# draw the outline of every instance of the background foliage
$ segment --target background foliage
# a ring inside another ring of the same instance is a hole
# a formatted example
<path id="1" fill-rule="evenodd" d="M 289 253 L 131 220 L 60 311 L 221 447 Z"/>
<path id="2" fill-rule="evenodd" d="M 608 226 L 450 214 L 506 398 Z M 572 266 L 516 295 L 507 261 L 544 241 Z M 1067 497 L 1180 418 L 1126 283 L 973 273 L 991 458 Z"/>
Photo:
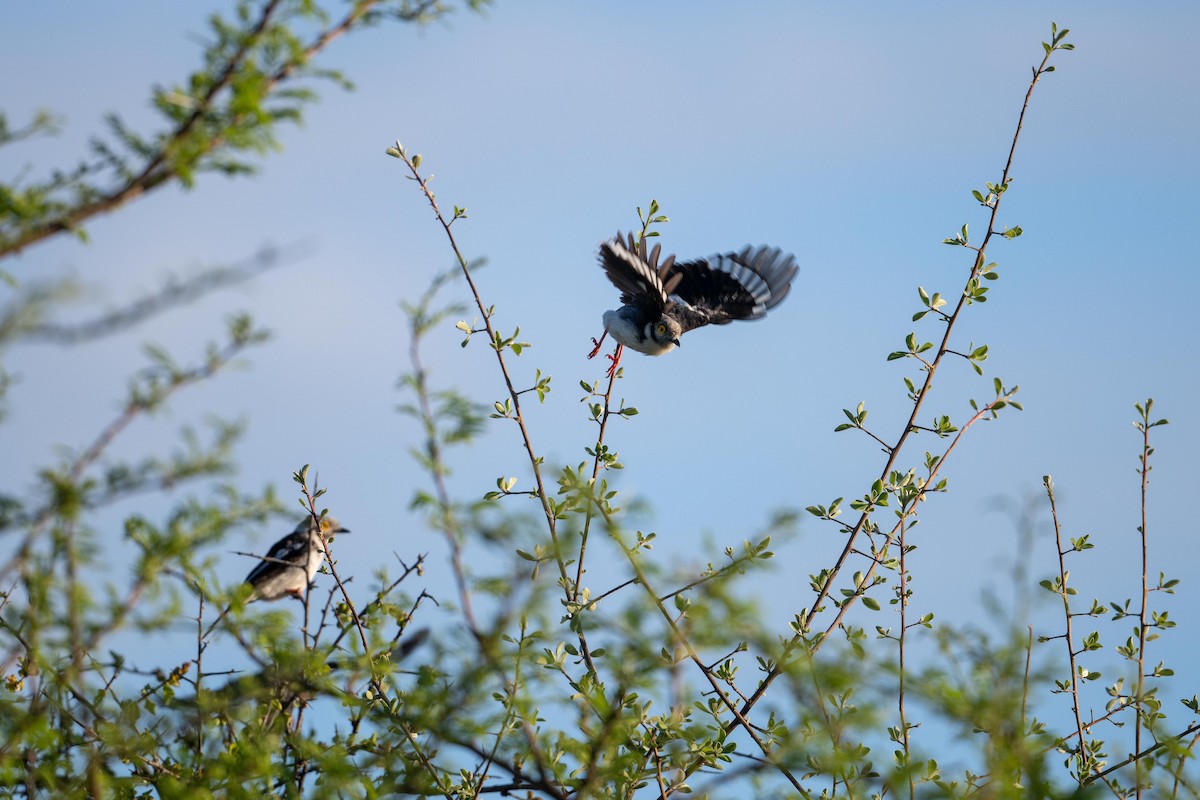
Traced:
<path id="1" fill-rule="evenodd" d="M 878 358 L 902 362 L 901 387 L 877 423 L 873 403 L 850 404 L 837 430 L 883 449 L 877 464 L 864 448 L 856 488 L 837 499 L 783 496 L 808 508 L 807 530 L 824 543 L 785 565 L 787 594 L 757 594 L 779 545 L 794 541 L 796 511 L 773 512 L 733 491 L 743 533 L 688 547 L 683 561 L 662 552 L 650 515 L 618 487 L 627 466 L 652 486 L 686 459 L 705 472 L 778 472 L 751 467 L 711 416 L 692 450 L 626 455 L 621 438 L 672 422 L 660 405 L 640 414 L 616 381 L 555 381 L 515 321 L 488 293 L 520 280 L 487 270 L 456 239 L 476 216 L 435 196 L 416 150 L 395 144 L 399 210 L 444 233 L 452 269 L 404 297 L 409 329 L 401 406 L 420 476 L 391 487 L 385 506 L 400 507 L 411 494 L 425 534 L 356 546 L 376 555 L 361 572 L 331 562 L 303 610 L 242 608 L 228 579 L 230 531 L 261 523 L 293 501 L 232 478 L 241 423 L 197 417 L 171 447 L 129 433 L 168 409 L 225 408 L 204 390 L 267 335 L 243 314 L 201 327 L 208 347 L 185 325 L 180 347 L 149 346 L 116 412 L 89 436 L 0 497 L 0 534 L 11 547 L 1 567 L 0 631 L 5 679 L 0 782 L 14 795 L 397 794 L 571 796 L 954 794 L 1195 794 L 1191 759 L 1197 707 L 1154 641 L 1175 624 L 1164 603 L 1180 585 L 1168 562 L 1149 560 L 1146 484 L 1141 485 L 1142 562 L 1129 561 L 1123 590 L 1094 601 L 1077 593 L 1070 572 L 1087 572 L 1092 541 L 1053 515 L 1056 559 L 1017 563 L 1017 594 L 1032 571 L 1062 611 L 1026 630 L 1031 609 L 992 606 L 1000 625 L 949 625 L 919 593 L 932 581 L 975 595 L 977 564 L 943 575 L 911 567 L 918 510 L 941 503 L 947 462 L 970 444 L 976 425 L 1019 409 L 1016 387 L 991 377 L 991 348 L 957 330 L 1009 275 L 995 248 L 1023 232 L 998 212 L 1014 188 L 1001 151 L 972 195 L 978 214 L 945 240 L 963 256 L 956 281 L 898 295 L 911 323 Z M 4 356 L 45 342 L 85 346 L 187 311 L 181 307 L 275 266 L 279 252 L 174 279 L 111 311 L 68 323 L 57 315 L 78 284 L 29 277 L 16 257 L 56 237 L 83 233 L 125 204 L 173 185 L 203 190 L 204 172 L 250 173 L 313 99 L 313 79 L 341 77 L 313 65 L 333 39 L 383 21 L 425 22 L 445 15 L 442 5 L 361 2 L 328 11 L 310 3 L 243 3 L 207 30 L 199 72 L 155 93 L 149 134 L 114 116 L 83 162 L 58 172 L 19 172 L 4 188 L 0 236 L 10 289 L 0 327 Z M 296 398 L 315 412 L 298 448 L 319 467 L 324 399 L 347 390 L 319 366 L 325 355 L 298 376 Z M 298 313 L 321 353 L 320 332 L 348 324 L 307 286 Z M 294 475 L 307 514 L 329 507 L 349 521 L 336 481 L 326 496 L 307 467 Z M 1140 474 L 1149 473 L 1160 421 L 1149 400 L 1138 405 Z M 50 115 L 2 125 L 7 150 L 52 130 Z M 971 392 L 970 409 L 929 389 L 940 369 L 961 372 L 949 388 Z M 427 590 L 429 535 L 441 540 L 447 580 Z M 454 358 L 473 358 L 469 381 L 456 388 L 432 368 Z M 779 430 L 804 421 L 769 397 L 757 416 Z M 1070 43 L 1053 28 L 1030 91 Z M 1022 543 L 1047 526 L 1043 514 L 1025 507 L 1015 515 Z M 664 233 L 665 217 L 654 201 L 637 210 L 643 235 Z M 554 426 L 536 412 L 555 402 L 589 427 Z M 787 339 L 794 318 L 746 334 Z M 205 639 L 207 623 L 232 602 L 229 624 Z M 485 441 L 500 441 L 500 458 L 471 458 Z M 635 362 L 635 369 L 657 382 L 658 362 Z M 88 397 L 82 372 L 69 402 Z M 559 303 L 526 281 L 528 296 Z"/>

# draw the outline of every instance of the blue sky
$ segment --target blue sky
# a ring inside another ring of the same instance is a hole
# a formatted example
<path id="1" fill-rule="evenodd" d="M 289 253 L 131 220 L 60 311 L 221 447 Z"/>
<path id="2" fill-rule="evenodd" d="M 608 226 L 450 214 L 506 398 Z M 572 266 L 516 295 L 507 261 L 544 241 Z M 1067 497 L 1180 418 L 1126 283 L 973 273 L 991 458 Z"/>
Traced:
<path id="1" fill-rule="evenodd" d="M 308 254 L 295 263 L 119 338 L 68 351 L 32 344 L 8 353 L 5 366 L 22 377 L 0 436 L 0 484 L 19 490 L 61 445 L 81 446 L 114 412 L 143 340 L 163 341 L 183 357 L 219 333 L 224 314 L 245 308 L 275 334 L 241 369 L 180 400 L 167 417 L 138 425 L 120 453 L 163 448 L 170 431 L 211 411 L 251 421 L 240 451 L 246 487 L 275 483 L 287 495 L 291 471 L 308 462 L 318 468 L 332 509 L 355 533 L 338 552 L 345 569 L 368 572 L 383 552 L 431 553 L 430 591 L 450 593 L 442 547 L 406 509 L 422 478 L 405 453 L 418 431 L 394 412 L 408 345 L 399 300 L 415 297 L 452 257 L 423 200 L 383 150 L 396 139 L 423 155 L 442 204 L 467 206 L 471 217 L 455 227 L 465 254 L 490 261 L 478 280 L 502 330 L 518 326 L 534 347 L 515 364 L 527 383 L 537 367 L 555 378 L 549 402 L 529 410 L 533 438 L 551 463 L 579 463 L 591 435 L 575 386 L 601 376 L 602 363 L 583 358 L 616 294 L 594 262 L 599 241 L 636 223 L 635 207 L 657 197 L 670 219 L 660 242 L 684 258 L 765 242 L 793 252 L 802 266 L 791 297 L 764 321 L 690 333 L 680 350 L 657 360 L 629 353 L 617 394 L 642 413 L 610 434 L 626 465 L 618 488 L 648 504 L 637 524 L 658 533 L 662 557 L 698 567 L 763 526 L 770 510 L 861 495 L 880 468 L 879 452 L 864 435 L 832 432 L 844 409 L 866 400 L 876 432 L 893 440 L 903 419 L 905 363 L 884 361 L 913 327 L 918 285 L 953 295 L 969 260 L 940 242 L 966 222 L 979 232 L 986 221 L 968 192 L 999 176 L 1030 72 L 1055 19 L 1077 46 L 1036 89 L 1000 221 L 1026 233 L 991 250 L 1002 274 L 985 305 L 970 309 L 957 341 L 990 345 L 985 380 L 951 364 L 928 410 L 963 417 L 968 397 L 987 397 L 993 375 L 1020 386 L 1025 409 L 971 432 L 947 469 L 951 492 L 926 504 L 916 557 L 915 607 L 953 622 L 993 624 L 979 600 L 988 590 L 1009 598 L 1014 558 L 1039 579 L 1057 568 L 1044 524 L 1027 552 L 993 501 L 1037 498 L 1043 474 L 1053 474 L 1068 534 L 1090 533 L 1099 547 L 1073 568 L 1082 596 L 1111 600 L 1134 596 L 1138 482 L 1133 403 L 1151 395 L 1172 425 L 1159 430 L 1150 498 L 1151 566 L 1186 580 L 1165 606 L 1186 622 L 1200 590 L 1184 569 L 1197 563 L 1187 456 L 1197 451 L 1196 180 L 1200 175 L 1200 60 L 1193 43 L 1200 7 L 1181 3 L 921 4 L 687 4 L 500 2 L 482 17 L 465 14 L 423 30 L 388 25 L 334 45 L 324 65 L 343 69 L 358 87 L 352 94 L 321 86 L 323 99 L 251 180 L 202 179 L 194 192 L 171 188 L 90 225 L 91 245 L 58 239 L 2 265 L 22 282 L 72 273 L 95 287 L 93 305 L 70 309 L 78 319 L 137 297 L 170 275 L 242 259 L 265 245 L 296 246 Z M 149 125 L 148 87 L 183 77 L 196 61 L 205 12 L 197 5 L 132 2 L 113 8 L 77 2 L 9 7 L 0 34 L 5 109 L 14 124 L 41 106 L 67 116 L 63 136 L 0 151 L 1 171 L 72 165 L 105 111 L 118 110 L 134 125 Z M 820 568 L 837 535 L 808 520 L 783 548 L 764 596 L 781 622 L 807 602 L 804 577 Z M 503 388 L 484 348 L 460 349 L 452 328 L 429 342 L 433 379 L 491 403 Z M 513 431 L 492 426 L 479 448 L 457 454 L 455 490 L 476 497 L 502 475 L 526 475 Z M 1160 644 L 1184 675 L 1198 654 L 1178 631 Z M 595 561 L 596 590 L 621 569 L 610 552 Z M 248 565 L 229 555 L 226 577 L 240 581 Z M 260 546 L 282 533 L 249 531 Z"/>

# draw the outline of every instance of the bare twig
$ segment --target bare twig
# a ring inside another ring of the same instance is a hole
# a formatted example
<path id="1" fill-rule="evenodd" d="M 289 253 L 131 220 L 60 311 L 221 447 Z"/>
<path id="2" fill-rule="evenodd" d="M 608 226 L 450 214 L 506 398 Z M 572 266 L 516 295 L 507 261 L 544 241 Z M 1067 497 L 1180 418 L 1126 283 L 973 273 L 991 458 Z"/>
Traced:
<path id="1" fill-rule="evenodd" d="M 126 331 L 153 317 L 177 307 L 193 302 L 216 291 L 248 281 L 278 265 L 282 259 L 276 249 L 264 249 L 255 255 L 231 266 L 210 268 L 183 279 L 170 278 L 161 289 L 142 297 L 125 306 L 95 318 L 74 324 L 52 323 L 37 323 L 16 332 L 15 339 L 19 342 L 71 345 L 92 341 Z"/>

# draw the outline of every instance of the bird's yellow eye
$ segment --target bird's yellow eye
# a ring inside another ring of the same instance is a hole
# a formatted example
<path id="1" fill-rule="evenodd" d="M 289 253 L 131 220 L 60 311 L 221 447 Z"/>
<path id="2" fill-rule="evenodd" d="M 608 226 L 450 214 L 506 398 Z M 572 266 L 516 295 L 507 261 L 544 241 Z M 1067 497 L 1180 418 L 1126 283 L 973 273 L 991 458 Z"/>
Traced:
<path id="1" fill-rule="evenodd" d="M 659 335 L 665 334 L 667 329 L 665 324 L 659 323 L 657 327 L 657 331 Z"/>

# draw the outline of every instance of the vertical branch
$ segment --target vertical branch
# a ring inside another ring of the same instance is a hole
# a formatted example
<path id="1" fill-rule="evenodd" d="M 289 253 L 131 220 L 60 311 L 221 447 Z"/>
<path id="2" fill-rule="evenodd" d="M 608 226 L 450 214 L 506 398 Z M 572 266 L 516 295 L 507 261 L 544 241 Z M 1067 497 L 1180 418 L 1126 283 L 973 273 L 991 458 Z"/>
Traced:
<path id="1" fill-rule="evenodd" d="M 1086 743 L 1079 698 L 1079 669 L 1076 663 L 1077 652 L 1074 647 L 1073 628 L 1073 615 L 1071 611 L 1067 584 L 1068 574 L 1065 564 L 1066 553 L 1072 552 L 1074 548 L 1064 548 L 1051 477 L 1047 474 L 1043 479 L 1050 505 L 1060 572 L 1055 592 L 1062 598 L 1065 625 L 1064 638 L 1067 651 L 1070 674 L 1070 692 L 1078 742 L 1076 756 L 1077 777 L 1081 786 L 1090 771 L 1090 762 L 1086 755 Z"/>
<path id="2" fill-rule="evenodd" d="M 806 649 L 805 664 L 808 668 L 808 674 L 812 682 L 814 691 L 813 700 L 820 714 L 834 751 L 836 752 L 841 746 L 841 739 L 839 729 L 835 726 L 826 699 L 826 691 L 823 685 L 810 649 Z M 834 771 L 831 775 L 831 795 L 836 795 L 837 787 L 839 781 L 838 774 Z M 850 783 L 847 779 L 845 782 L 848 792 L 851 788 Z M 842 777 L 846 777 L 843 770 Z"/>
<path id="3" fill-rule="evenodd" d="M 309 631 L 310 621 L 311 599 L 314 584 L 310 581 L 306 586 L 303 599 L 302 640 L 305 650 L 311 652 L 316 645 L 316 636 Z M 303 788 L 307 772 L 307 759 L 291 744 L 298 737 L 287 737 L 286 749 L 292 749 L 293 763 L 293 773 L 297 796 L 303 796 Z M 288 721 L 291 732 L 301 735 L 304 715 L 307 703 L 302 700 L 295 704 L 294 716 Z M 332 569 L 332 558 L 326 547 L 323 557 L 327 559 Z M 314 516 L 314 520 L 319 528 L 320 518 Z M 369 650 L 364 647 L 364 652 L 369 656 Z M 313 558 L 310 552 L 306 558 Z"/>
<path id="4" fill-rule="evenodd" d="M 505 732 L 516 729 L 512 724 L 521 681 L 521 669 L 525 646 L 528 640 L 523 621 L 517 655 L 511 680 L 505 672 L 505 666 L 497 657 L 475 618 L 470 590 L 462 555 L 461 532 L 445 477 L 448 471 L 443 454 L 443 445 L 431 396 L 427 372 L 420 349 L 423 334 L 443 312 L 431 313 L 429 309 L 437 292 L 450 275 L 446 273 L 436 277 L 415 308 L 410 309 L 410 334 L 409 357 L 412 368 L 409 384 L 417 396 L 416 414 L 426 436 L 425 455 L 433 483 L 438 511 L 438 525 L 450 549 L 452 570 L 465 622 L 486 664 L 505 686 L 505 713 L 503 721 L 497 730 L 496 740 L 490 751 L 482 754 L 482 762 L 473 772 L 473 784 L 480 790 L 497 759 Z M 535 731 L 525 721 L 519 726 L 541 775 L 553 774 L 549 763 L 538 745 Z M 589 650 L 581 632 L 580 637 L 581 651 L 593 672 Z M 465 273 L 470 281 L 461 256 L 455 248 Z"/>
<path id="5" fill-rule="evenodd" d="M 1146 503 L 1148 476 L 1148 460 L 1150 449 L 1148 438 L 1148 427 L 1142 430 L 1143 442 L 1140 464 L 1140 517 L 1141 523 L 1138 528 L 1140 536 L 1141 562 L 1141 590 L 1138 620 L 1137 682 L 1136 687 L 1135 732 L 1134 753 L 1142 752 L 1143 716 L 1144 712 L 1143 697 L 1145 686 L 1145 666 L 1146 620 L 1149 593 L 1147 575 Z M 1143 791 L 1142 774 L 1142 763 L 1140 759 L 1135 762 L 1136 795 L 1140 800 Z"/>
<path id="6" fill-rule="evenodd" d="M 194 582 L 198 599 L 198 609 L 196 621 L 197 632 L 196 653 L 196 675 L 193 685 L 197 706 L 195 740 L 194 744 L 196 761 L 195 769 L 199 769 L 203 759 L 203 736 L 205 716 L 201 711 L 202 681 L 204 676 L 203 663 L 203 654 L 206 647 L 204 640 L 204 615 L 205 595 L 198 582 Z"/>
<path id="7" fill-rule="evenodd" d="M 459 600 L 468 629 L 481 645 L 482 639 L 474 616 L 471 595 L 467 584 L 458 525 L 445 481 L 446 471 L 437 424 L 430 398 L 426 370 L 420 355 L 421 338 L 427 325 L 428 307 L 446 275 L 442 275 L 435 279 L 410 319 L 409 361 L 412 366 L 412 385 L 417 397 L 419 419 L 424 430 L 426 441 L 426 453 L 439 509 L 438 525 L 450 550 L 452 571 L 455 579 Z"/>
<path id="8" fill-rule="evenodd" d="M 915 783 L 912 773 L 912 763 L 908 723 L 905 706 L 906 692 L 906 677 L 907 606 L 909 601 L 906 535 L 907 531 L 906 516 L 901 514 L 899 536 L 899 612 L 900 620 L 898 646 L 898 708 L 902 749 L 904 754 L 910 800 L 915 797 Z"/>
<path id="9" fill-rule="evenodd" d="M 945 330 L 934 359 L 924 366 L 925 378 L 915 395 L 912 411 L 894 445 L 887 449 L 887 458 L 876 483 L 886 485 L 902 450 L 911 435 L 919 429 L 916 421 L 925 401 L 932 389 L 934 376 L 947 354 L 951 353 L 949 343 L 961 314 L 985 270 L 987 249 L 995 235 L 1008 236 L 1012 235 L 997 229 L 998 214 L 1004 192 L 1010 181 L 1014 156 L 1033 91 L 1042 76 L 1055 68 L 1047 64 L 1054 51 L 1073 49 L 1073 45 L 1061 43 L 1068 31 L 1052 25 L 1053 43 L 1043 43 L 1045 54 L 1039 65 L 1033 68 L 1033 76 L 1023 101 L 1005 165 L 996 191 L 989 204 L 990 212 L 987 231 L 979 247 L 969 245 L 964 237 L 961 241 L 946 240 L 950 243 L 959 243 L 976 253 L 963 290 L 952 313 L 943 315 Z M 856 523 L 848 528 L 846 543 L 825 578 L 810 606 L 801 613 L 795 635 L 785 644 L 783 653 L 774 666 L 760 681 L 758 686 L 741 709 L 742 714 L 747 714 L 782 673 L 787 658 L 799 644 L 833 593 L 835 580 L 856 548 L 857 539 L 867 526 L 873 509 L 869 508 L 861 513 Z M 851 597 L 840 604 L 838 620 L 846 613 L 855 598 Z M 873 560 L 870 570 L 874 570 L 879 561 Z M 815 643 L 818 648 L 825 637 Z M 1010 401 L 1007 396 L 996 400 Z"/>
<path id="10" fill-rule="evenodd" d="M 590 490 L 594 491 L 600 470 L 602 459 L 601 455 L 605 437 L 607 421 L 612 414 L 610 402 L 611 394 L 615 384 L 616 377 L 615 372 L 609 376 L 608 388 L 603 396 L 603 406 L 599 421 L 599 430 L 595 450 Z M 571 600 L 577 603 L 584 570 L 584 562 L 591 524 L 595 516 L 593 504 L 589 503 L 586 511 L 584 524 L 582 529 L 574 583 L 571 589 Z"/>
<path id="11" fill-rule="evenodd" d="M 593 460 L 592 483 L 590 488 L 594 491 L 603 459 L 602 455 L 607 423 L 613 413 L 611 409 L 611 395 L 616 381 L 616 369 L 608 375 L 609 380 L 607 388 L 603 396 L 602 412 L 598 421 L 599 429 Z M 595 517 L 593 504 L 589 503 L 586 512 L 576 567 L 576 575 L 571 599 L 577 603 L 584 570 L 584 562 L 591 523 Z M 642 226 L 637 236 L 637 242 L 640 248 L 648 237 L 659 236 L 650 230 L 652 225 L 670 222 L 666 216 L 658 214 L 660 208 L 657 200 L 651 199 L 647 213 L 643 215 L 641 207 L 636 208 Z"/>
<path id="12" fill-rule="evenodd" d="M 512 721 L 515 716 L 515 708 L 522 678 L 521 669 L 526 646 L 529 640 L 526 621 L 523 617 L 520 623 L 520 636 L 513 668 L 513 677 L 505 692 L 504 713 L 501 723 L 496 730 L 494 743 L 486 758 L 475 772 L 472 782 L 476 789 L 481 791 L 492 767 L 495 763 L 506 732 L 513 729 Z M 536 741 L 531 741 L 531 749 L 536 750 Z M 527 731 L 527 726 L 521 725 L 522 729 Z M 538 767 L 542 766 L 539 756 Z"/>
<path id="13" fill-rule="evenodd" d="M 1141 419 L 1133 423 L 1142 435 L 1142 447 L 1139 460 L 1140 490 L 1140 524 L 1138 528 L 1141 548 L 1141 600 L 1139 609 L 1137 630 L 1138 638 L 1134 753 L 1142 753 L 1145 680 L 1145 648 L 1147 640 L 1147 621 L 1149 592 L 1148 573 L 1147 499 L 1148 491 L 1148 473 L 1152 468 L 1148 461 L 1154 451 L 1149 442 L 1149 432 L 1152 427 L 1165 424 L 1167 420 L 1149 421 L 1154 399 L 1148 398 L 1144 404 L 1134 404 Z M 1141 758 L 1135 761 L 1135 778 L 1137 797 L 1141 799 L 1143 790 Z"/>
<path id="14" fill-rule="evenodd" d="M 1185 766 L 1188 760 L 1195 757 L 1194 755 L 1198 744 L 1200 744 L 1200 734 L 1196 734 L 1185 746 L 1179 754 L 1176 759 L 1178 765 L 1174 771 L 1172 786 L 1169 796 L 1173 798 L 1178 796 L 1179 791 Z"/>
<path id="15" fill-rule="evenodd" d="M 930 393 L 935 375 L 946 355 L 950 353 L 949 343 L 957 322 L 970 297 L 969 288 L 977 282 L 986 264 L 986 251 L 993 238 L 1001 232 L 996 227 L 1003 191 L 997 193 L 990 207 L 987 231 L 979 247 L 969 246 L 964 239 L 962 244 L 975 252 L 974 263 L 969 273 L 965 289 L 959 296 L 954 312 L 945 317 L 945 329 L 935 358 L 924 367 L 926 376 L 916 396 L 910 416 L 895 443 L 887 450 L 888 458 L 880 472 L 879 481 L 886 482 L 898 459 L 900 452 L 910 436 L 918 430 L 917 419 L 926 399 Z M 806 615 L 804 628 L 809 627 L 819 610 L 832 592 L 834 580 L 854 550 L 855 542 L 869 519 L 869 512 L 864 512 L 851 530 L 847 542 Z M 1047 65 L 1054 48 L 1048 47 L 1040 66 L 1034 68 L 1033 77 L 1025 95 L 1011 143 L 1009 152 L 998 186 L 1005 187 L 1009 184 L 1015 152 L 1033 91 L 1043 74 L 1053 69 Z"/>
<path id="16" fill-rule="evenodd" d="M 568 573 L 557 528 L 558 513 L 546 489 L 541 470 L 542 458 L 537 454 L 524 418 L 520 398 L 521 392 L 516 389 L 504 358 L 502 338 L 493 327 L 491 319 L 493 309 L 485 306 L 470 270 L 468 262 L 460 250 L 451 228 L 453 222 L 462 216 L 461 210 L 456 207 L 454 216 L 450 221 L 444 217 L 428 184 L 430 178 L 423 178 L 418 170 L 421 159 L 419 155 L 409 156 L 398 142 L 386 152 L 403 160 L 411 173 L 411 179 L 415 181 L 428 201 L 449 242 L 482 320 L 504 382 L 513 411 L 512 417 L 519 429 L 523 446 L 529 460 L 536 487 L 535 494 L 541 505 L 551 542 L 562 588 L 568 600 L 573 599 L 571 578 Z M 581 654 L 589 671 L 596 672 L 585 634 L 581 627 L 577 632 Z"/>
<path id="17" fill-rule="evenodd" d="M 75 539 L 78 531 L 74 517 L 65 520 L 61 528 L 62 545 L 67 583 L 65 590 L 66 609 L 68 617 L 69 635 L 71 654 L 71 672 L 69 680 L 73 682 L 82 675 L 84 648 L 82 625 L 82 595 L 83 589 L 78 580 L 78 552 Z"/>
<path id="18" fill-rule="evenodd" d="M 1032 663 L 1032 653 L 1034 641 L 1033 627 L 1031 623 L 1027 628 L 1026 657 L 1022 680 L 1022 698 L 1020 714 L 1020 736 L 1027 736 L 1029 731 L 1028 716 L 1028 701 Z"/>
<path id="19" fill-rule="evenodd" d="M 536 486 L 536 495 L 540 501 L 547 526 L 555 551 L 555 557 L 565 591 L 569 586 L 569 580 L 557 533 L 557 519 L 544 484 L 541 468 L 542 459 L 537 455 L 521 409 L 520 394 L 514 385 L 504 358 L 501 341 L 492 324 L 491 311 L 484 303 L 472 276 L 467 259 L 463 255 L 452 232 L 451 226 L 454 220 L 447 220 L 441 212 L 434 195 L 428 185 L 429 179 L 423 178 L 419 172 L 420 155 L 410 157 L 397 141 L 395 146 L 388 149 L 388 154 L 403 160 L 411 173 L 411 179 L 415 181 L 428 201 L 445 233 L 483 321 L 484 327 L 489 339 L 489 345 L 493 350 L 514 411 L 513 417 L 519 428 L 523 445 L 530 463 Z"/>
<path id="20" fill-rule="evenodd" d="M 378 668 L 366 634 L 366 629 L 357 609 L 337 571 L 327 540 L 322 536 L 318 536 L 322 549 L 322 555 L 349 613 L 351 622 L 362 646 L 364 655 L 370 667 L 369 683 L 376 694 L 377 701 L 383 704 L 390 702 L 391 698 L 379 679 Z M 431 758 L 422 748 L 418 735 L 405 720 L 393 714 L 391 718 L 404 734 L 418 761 L 442 794 L 448 798 L 455 796 L 445 777 L 438 771 Z M 315 508 L 315 499 L 325 492 L 320 488 L 310 491 L 306 481 L 307 467 L 293 475 L 293 479 L 301 486 L 306 508 L 318 524 L 322 514 Z"/>

